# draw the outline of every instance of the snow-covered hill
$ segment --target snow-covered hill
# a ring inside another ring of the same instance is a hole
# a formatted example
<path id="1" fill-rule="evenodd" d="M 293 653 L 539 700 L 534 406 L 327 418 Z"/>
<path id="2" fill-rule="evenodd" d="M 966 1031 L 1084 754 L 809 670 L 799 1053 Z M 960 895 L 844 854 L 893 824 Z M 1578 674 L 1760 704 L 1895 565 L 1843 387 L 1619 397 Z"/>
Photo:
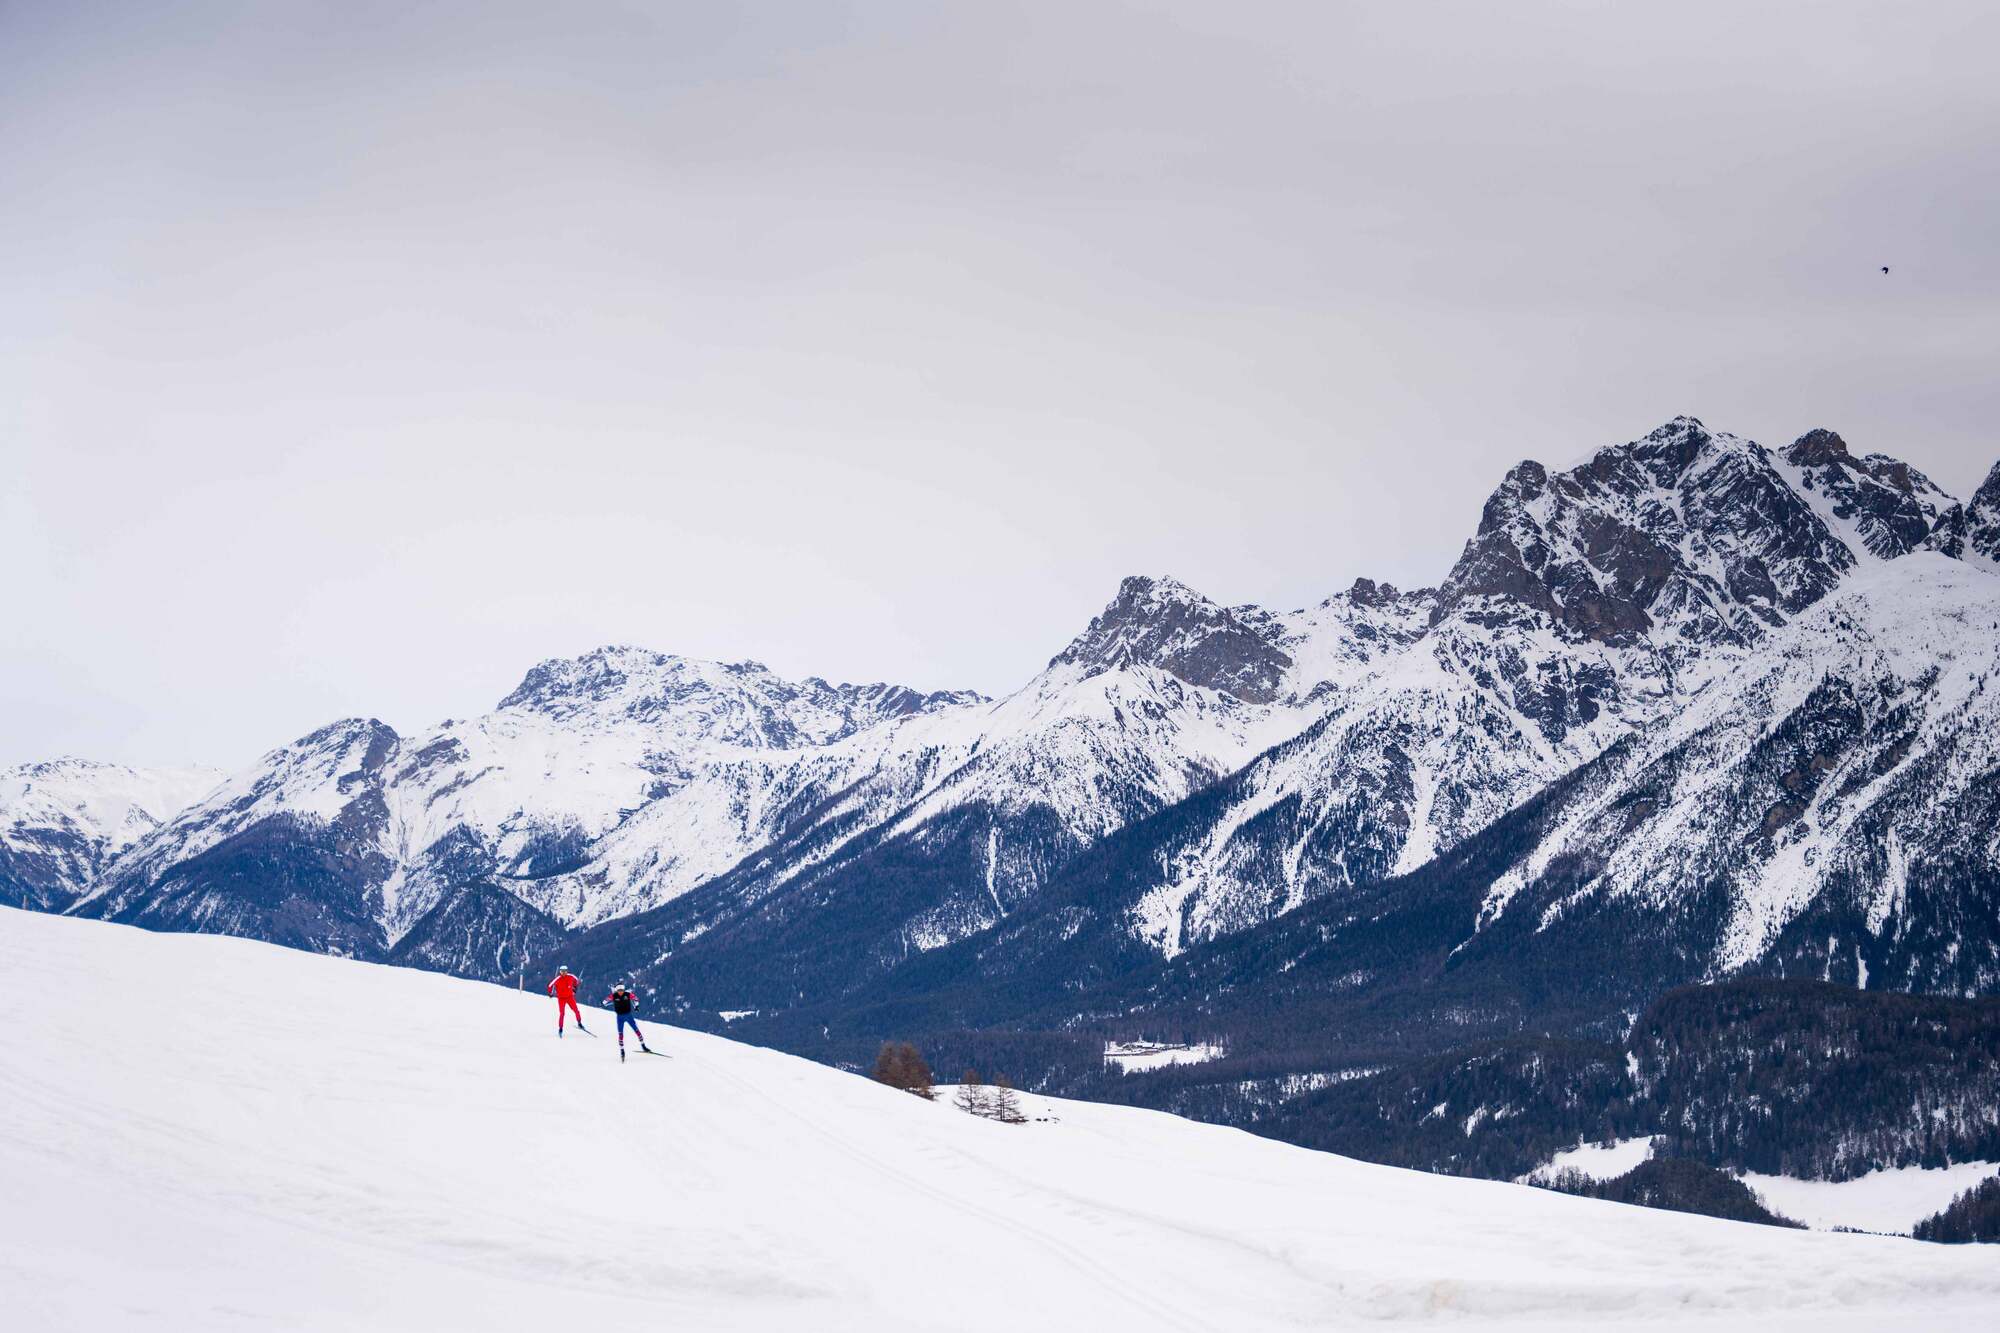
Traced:
<path id="1" fill-rule="evenodd" d="M 28 1006 L 0 1051 L 0 1081 L 14 1094 L 0 1156 L 10 1204 L 0 1212 L 0 1302 L 12 1325 L 49 1331 L 190 1328 L 483 1330 L 561 1325 L 746 1330 L 926 1328 L 1088 1330 L 1345 1328 L 1404 1320 L 1492 1328 L 1855 1329 L 1979 1326 L 2000 1299 L 2000 1272 L 1981 1248 L 1770 1229 L 1378 1167 L 1146 1111 L 1028 1098 L 1031 1124 L 1003 1126 L 787 1056 L 653 1025 L 648 1036 L 674 1058 L 619 1064 L 609 1035 L 555 1040 L 545 999 L 430 974 L 321 958 L 241 940 L 148 934 L 113 925 L 0 910 L 0 965 Z"/>
<path id="2" fill-rule="evenodd" d="M 0 772 L 0 901 L 58 911 L 86 892 L 113 858 L 193 803 L 223 778 L 219 771 L 196 767 L 140 769 L 73 758 L 17 766 Z"/>

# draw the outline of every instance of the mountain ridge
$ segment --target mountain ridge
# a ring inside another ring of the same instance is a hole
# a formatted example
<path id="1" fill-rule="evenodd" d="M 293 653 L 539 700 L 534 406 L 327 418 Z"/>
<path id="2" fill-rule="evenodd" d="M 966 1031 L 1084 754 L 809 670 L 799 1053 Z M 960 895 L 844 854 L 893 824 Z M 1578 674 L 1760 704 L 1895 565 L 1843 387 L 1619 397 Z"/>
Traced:
<path id="1" fill-rule="evenodd" d="M 499 978 L 558 952 L 671 985 L 693 1009 L 830 1012 L 875 994 L 921 994 L 893 978 L 951 974 L 957 984 L 1021 986 L 1034 958 L 1078 970 L 1045 983 L 1080 994 L 1126 969 L 1168 964 L 1309 911 L 1315 921 L 1379 909 L 1377 886 L 1411 878 L 1538 800 L 1569 818 L 1510 823 L 1549 840 L 1543 880 L 1618 844 L 1642 798 L 1617 796 L 1655 737 L 1723 683 L 1751 681 L 1804 618 L 1885 570 L 1937 567 L 1989 579 L 2000 548 L 2000 467 L 1962 504 L 1905 464 L 1816 428 L 1777 452 L 1680 417 L 1557 471 L 1527 460 L 1500 479 L 1462 551 L 1437 587 L 1405 591 L 1363 578 L 1306 609 L 1224 606 L 1166 575 L 1137 575 L 1026 685 L 1005 696 L 778 678 L 757 662 L 716 663 L 617 644 L 536 664 L 490 712 L 403 737 L 374 719 L 347 719 L 298 739 L 104 858 L 67 910 L 165 928 L 232 931 L 328 951 Z M 1803 727 L 1825 765 L 1887 763 L 1897 735 L 1840 759 L 1838 718 L 1886 718 L 1849 662 L 1845 702 L 1819 696 L 1824 719 Z M 1554 881 L 1462 922 L 1474 956 Z M 1988 986 L 1987 975 L 1894 965 L 1904 980 Z M 1774 834 L 1829 816 L 1808 797 L 1797 815 L 1766 802 Z M 1091 856 L 1108 845 L 1124 867 L 1100 884 Z M 1902 707 L 1933 697 L 1911 676 Z"/>

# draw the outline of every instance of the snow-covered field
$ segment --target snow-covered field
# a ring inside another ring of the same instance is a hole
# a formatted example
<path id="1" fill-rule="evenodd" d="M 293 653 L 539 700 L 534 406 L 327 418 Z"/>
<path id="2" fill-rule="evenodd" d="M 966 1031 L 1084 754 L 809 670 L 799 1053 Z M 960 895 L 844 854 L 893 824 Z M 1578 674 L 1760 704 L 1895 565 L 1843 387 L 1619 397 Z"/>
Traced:
<path id="1" fill-rule="evenodd" d="M 1740 1177 L 1773 1211 L 1817 1230 L 1849 1229 L 1906 1235 L 1916 1223 L 1938 1213 L 1962 1193 L 2000 1171 L 2000 1163 L 1972 1162 L 1932 1169 L 1914 1167 L 1875 1171 L 1847 1181 L 1831 1182 L 1749 1173 Z M 1611 1145 L 1588 1144 L 1558 1153 L 1523 1180 L 1545 1180 L 1574 1169 L 1594 1180 L 1608 1180 L 1633 1170 L 1650 1156 L 1654 1139 L 1648 1136 L 1621 1140 Z"/>
<path id="2" fill-rule="evenodd" d="M 523 1329 L 549 1326 L 689 1329 L 1230 1330 L 1341 1328 L 1397 1319 L 1494 1328 L 1984 1328 L 2000 1303 L 2000 1258 L 1991 1249 L 1767 1229 L 1368 1165 L 1136 1109 L 1062 1103 L 1052 1123 L 997 1125 L 790 1057 L 653 1025 L 649 1035 L 675 1058 L 618 1064 L 611 1036 L 554 1038 L 548 1001 L 489 986 L 215 937 L 153 935 L 118 926 L 0 910 L 0 969 L 16 995 L 0 1057 L 9 1128 L 0 1138 L 0 1304 L 8 1329 Z"/>
<path id="3" fill-rule="evenodd" d="M 2000 1171 L 2000 1163 L 1973 1162 L 1932 1169 L 1912 1167 L 1876 1171 L 1841 1183 L 1748 1173 L 1741 1179 L 1761 1195 L 1772 1210 L 1817 1229 L 1847 1228 L 1905 1234 L 1917 1223 L 1941 1211 L 1959 1195 Z"/>
<path id="4" fill-rule="evenodd" d="M 1550 1179 L 1566 1171 L 1577 1171 L 1593 1180 L 1603 1181 L 1627 1174 L 1650 1158 L 1653 1141 L 1652 1135 L 1619 1140 L 1609 1145 L 1587 1144 L 1555 1154 L 1548 1162 L 1524 1179 Z"/>

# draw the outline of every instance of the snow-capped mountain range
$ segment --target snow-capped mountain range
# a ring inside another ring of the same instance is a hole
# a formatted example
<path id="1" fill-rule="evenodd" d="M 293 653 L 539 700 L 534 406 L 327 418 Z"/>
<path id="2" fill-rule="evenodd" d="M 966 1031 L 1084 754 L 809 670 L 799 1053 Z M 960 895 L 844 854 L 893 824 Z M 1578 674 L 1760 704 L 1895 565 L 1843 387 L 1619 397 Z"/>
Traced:
<path id="1" fill-rule="evenodd" d="M 1468 939 L 1522 916 L 1574 918 L 1591 902 L 1644 902 L 1672 917 L 1693 876 L 1726 930 L 1688 946 L 1714 974 L 1756 964 L 1836 881 L 1873 930 L 1908 941 L 1874 984 L 1990 987 L 1996 974 L 1950 949 L 1948 913 L 1911 935 L 1897 906 L 1954 892 L 1952 875 L 1995 876 L 1991 608 L 2000 598 L 2000 467 L 1963 503 L 1902 462 L 1815 430 L 1777 453 L 1683 417 L 1562 471 L 1524 461 L 1502 479 L 1464 551 L 1437 588 L 1405 592 L 1364 579 L 1303 611 L 1221 606 L 1170 578 L 1132 578 L 1044 671 L 1008 697 L 784 680 L 755 663 L 720 664 L 619 647 L 540 664 L 489 713 L 405 738 L 376 720 L 344 719 L 279 749 L 221 783 L 157 781 L 151 805 L 115 797 L 143 780 L 125 769 L 36 783 L 0 809 L 0 887 L 35 906 L 168 928 L 218 931 L 498 978 L 557 943 L 607 967 L 655 974 L 693 1004 L 741 1010 L 823 1002 L 967 940 L 988 952 L 1028 918 L 1060 908 L 1055 934 L 1165 959 L 1429 863 L 1562 779 L 1572 784 L 1546 843 L 1485 895 Z M 1112 892 L 1065 884 L 1080 857 L 1118 833 L 1133 848 Z M 1798 778 L 1768 771 L 1775 732 L 1805 727 Z M 1986 839 L 1946 832 L 1946 817 L 1988 819 Z M 1770 780 L 1788 795 L 1758 807 Z"/>
<path id="2" fill-rule="evenodd" d="M 59 911 L 89 889 L 115 858 L 213 788 L 224 778 L 222 772 L 198 767 L 142 770 L 71 757 L 0 770 L 0 895 L 9 905 Z"/>

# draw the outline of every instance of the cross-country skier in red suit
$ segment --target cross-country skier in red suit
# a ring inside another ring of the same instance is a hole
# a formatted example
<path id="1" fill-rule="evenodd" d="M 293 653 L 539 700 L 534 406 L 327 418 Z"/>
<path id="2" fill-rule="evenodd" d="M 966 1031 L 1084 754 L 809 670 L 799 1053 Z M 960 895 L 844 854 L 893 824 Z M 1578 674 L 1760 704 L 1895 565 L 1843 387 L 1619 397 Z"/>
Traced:
<path id="1" fill-rule="evenodd" d="M 566 966 L 562 966 L 545 989 L 558 1000 L 558 1036 L 563 1035 L 565 1010 L 575 1015 L 579 1030 L 586 1030 L 576 1000 L 578 979 Z"/>

